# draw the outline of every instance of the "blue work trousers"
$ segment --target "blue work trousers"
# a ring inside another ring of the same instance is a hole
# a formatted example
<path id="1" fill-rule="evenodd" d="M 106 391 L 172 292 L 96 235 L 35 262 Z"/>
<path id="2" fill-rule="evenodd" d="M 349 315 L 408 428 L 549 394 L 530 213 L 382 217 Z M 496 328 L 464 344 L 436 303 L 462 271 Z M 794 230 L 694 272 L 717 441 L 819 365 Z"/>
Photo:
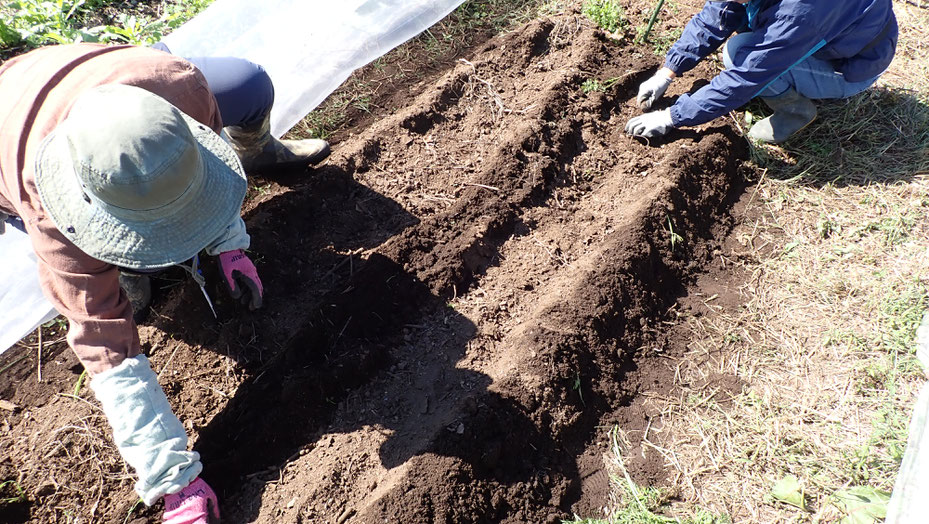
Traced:
<path id="1" fill-rule="evenodd" d="M 781 94 L 793 87 L 798 93 L 809 99 L 838 99 L 850 97 L 863 91 L 875 83 L 878 77 L 859 82 L 848 82 L 841 73 L 837 72 L 830 62 L 810 56 L 780 76 L 758 95 L 764 97 L 773 97 Z M 744 44 L 749 33 L 745 32 L 734 35 L 727 41 L 723 51 L 723 60 L 726 68 L 731 69 L 737 66 L 733 58 L 740 47 Z"/>
<path id="2" fill-rule="evenodd" d="M 201 71 L 217 101 L 224 127 L 231 126 L 247 126 L 257 124 L 270 112 L 274 99 L 274 87 L 266 70 L 259 65 L 242 58 L 232 57 L 184 57 Z M 171 52 L 165 44 L 159 42 L 152 48 L 167 52 Z"/>

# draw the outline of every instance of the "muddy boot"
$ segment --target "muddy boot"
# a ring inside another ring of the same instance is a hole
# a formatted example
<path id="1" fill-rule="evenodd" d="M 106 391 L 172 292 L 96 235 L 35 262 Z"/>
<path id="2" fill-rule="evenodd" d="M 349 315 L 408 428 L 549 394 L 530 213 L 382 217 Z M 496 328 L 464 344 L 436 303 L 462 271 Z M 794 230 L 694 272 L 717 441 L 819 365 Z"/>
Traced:
<path id="1" fill-rule="evenodd" d="M 330 149 L 327 141 L 316 139 L 294 140 L 278 140 L 271 136 L 270 129 L 269 114 L 259 124 L 250 126 L 231 126 L 224 128 L 231 140 L 231 145 L 238 155 L 246 172 L 259 172 L 266 171 L 270 168 L 286 170 L 307 167 L 323 160 L 329 155 Z"/>
<path id="2" fill-rule="evenodd" d="M 152 294 L 150 277 L 147 275 L 142 275 L 120 272 L 119 275 L 119 284 L 127 296 L 133 310 L 133 319 L 138 324 L 145 320 L 149 313 L 152 300 Z"/>
<path id="3" fill-rule="evenodd" d="M 762 97 L 763 101 L 774 111 L 772 115 L 754 124 L 747 135 L 754 140 L 769 143 L 781 143 L 797 132 L 805 127 L 815 120 L 817 113 L 815 103 L 791 88 L 782 94 L 772 97 Z"/>

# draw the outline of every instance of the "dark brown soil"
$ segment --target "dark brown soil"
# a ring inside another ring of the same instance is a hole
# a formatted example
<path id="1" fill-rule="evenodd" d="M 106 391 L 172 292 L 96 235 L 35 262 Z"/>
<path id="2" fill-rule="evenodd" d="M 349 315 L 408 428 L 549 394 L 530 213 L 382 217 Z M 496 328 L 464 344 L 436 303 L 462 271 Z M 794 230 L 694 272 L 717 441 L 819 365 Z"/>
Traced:
<path id="1" fill-rule="evenodd" d="M 139 329 L 160 380 L 205 462 L 204 478 L 219 491 L 226 522 L 520 522 L 558 522 L 574 513 L 592 514 L 604 502 L 608 484 L 603 468 L 605 428 L 615 424 L 640 433 L 649 416 L 640 401 L 642 391 L 664 391 L 672 380 L 652 349 L 666 342 L 661 323 L 712 256 L 729 224 L 729 210 L 741 191 L 740 162 L 747 155 L 742 140 L 727 126 L 674 132 L 669 141 L 646 143 L 623 134 L 624 123 L 639 110 L 633 101 L 637 85 L 658 67 L 658 57 L 627 42 L 611 41 L 573 14 L 535 22 L 486 44 L 390 116 L 344 134 L 331 160 L 311 173 L 261 181 L 245 207 L 253 254 L 266 287 L 267 307 L 251 314 L 227 300 L 217 284 L 210 289 L 221 318 L 214 320 L 196 285 L 175 274 L 165 275 L 150 324 Z M 39 384 L 34 353 L 0 375 L 0 396 L 19 407 L 3 414 L 1 478 L 18 480 L 26 500 L 0 502 L 0 520 L 15 522 L 132 521 L 156 523 L 160 508 L 133 511 L 132 478 L 112 447 L 106 422 L 87 389 L 71 397 L 81 367 L 61 342 L 46 350 Z M 655 485 L 666 481 L 662 463 L 652 460 L 627 464 L 636 481 Z M 583 92 L 585 79 L 617 79 L 606 91 Z M 694 87 L 679 81 L 672 96 Z M 0 366 L 19 358 L 11 351 Z"/>

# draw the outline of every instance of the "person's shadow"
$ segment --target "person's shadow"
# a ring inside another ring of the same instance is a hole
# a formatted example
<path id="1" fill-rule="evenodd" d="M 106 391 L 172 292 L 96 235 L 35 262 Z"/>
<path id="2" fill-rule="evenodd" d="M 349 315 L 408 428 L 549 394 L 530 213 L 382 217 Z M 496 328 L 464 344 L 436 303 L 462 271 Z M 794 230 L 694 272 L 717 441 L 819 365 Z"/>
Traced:
<path id="1" fill-rule="evenodd" d="M 189 282 L 173 295 L 153 323 L 183 342 L 228 355 L 250 370 L 251 377 L 239 386 L 225 408 L 200 430 L 195 448 L 201 454 L 206 478 L 229 507 L 224 507 L 225 517 L 235 523 L 254 520 L 260 507 L 260 493 L 243 487 L 254 474 L 278 469 L 318 443 L 324 433 L 348 433 L 363 427 L 379 427 L 392 434 L 380 447 L 379 458 L 384 468 L 393 468 L 420 454 L 432 454 L 459 458 L 474 479 L 505 485 L 530 486 L 539 501 L 553 500 L 565 515 L 581 493 L 574 457 L 583 450 L 556 443 L 550 434 L 540 431 L 524 404 L 487 389 L 492 380 L 485 374 L 457 367 L 476 331 L 475 325 L 448 305 L 448 296 L 433 290 L 395 260 L 376 252 L 364 260 L 355 254 L 359 249 L 376 247 L 416 225 L 419 221 L 391 200 L 354 181 L 351 173 L 330 165 L 317 170 L 308 182 L 294 184 L 289 191 L 258 206 L 247 218 L 256 262 L 266 284 L 267 307 L 251 313 L 227 300 L 216 300 L 221 321 L 215 322 L 196 286 Z M 496 249 L 484 245 L 467 253 L 468 263 L 452 278 L 466 285 L 469 278 L 495 262 Z M 394 397 L 388 403 L 379 398 L 347 415 L 340 405 L 370 394 Z M 510 508 L 504 504 L 486 508 L 488 522 L 502 518 Z M 220 281 L 215 268 L 204 268 L 213 283 Z M 210 294 L 223 296 L 214 283 Z"/>

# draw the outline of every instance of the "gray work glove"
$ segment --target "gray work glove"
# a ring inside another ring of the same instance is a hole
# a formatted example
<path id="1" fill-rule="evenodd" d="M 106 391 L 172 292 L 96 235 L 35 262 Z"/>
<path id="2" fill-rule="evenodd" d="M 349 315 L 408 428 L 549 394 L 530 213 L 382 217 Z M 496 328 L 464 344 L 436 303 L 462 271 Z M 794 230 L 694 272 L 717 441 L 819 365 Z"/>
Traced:
<path id="1" fill-rule="evenodd" d="M 640 85 L 637 98 L 637 102 L 642 109 L 649 109 L 659 97 L 660 98 L 665 92 L 673 80 L 660 70 Z"/>
<path id="2" fill-rule="evenodd" d="M 668 133 L 674 127 L 671 116 L 670 109 L 646 113 L 635 117 L 630 120 L 625 127 L 625 132 L 637 137 L 652 138 L 662 136 Z"/>

